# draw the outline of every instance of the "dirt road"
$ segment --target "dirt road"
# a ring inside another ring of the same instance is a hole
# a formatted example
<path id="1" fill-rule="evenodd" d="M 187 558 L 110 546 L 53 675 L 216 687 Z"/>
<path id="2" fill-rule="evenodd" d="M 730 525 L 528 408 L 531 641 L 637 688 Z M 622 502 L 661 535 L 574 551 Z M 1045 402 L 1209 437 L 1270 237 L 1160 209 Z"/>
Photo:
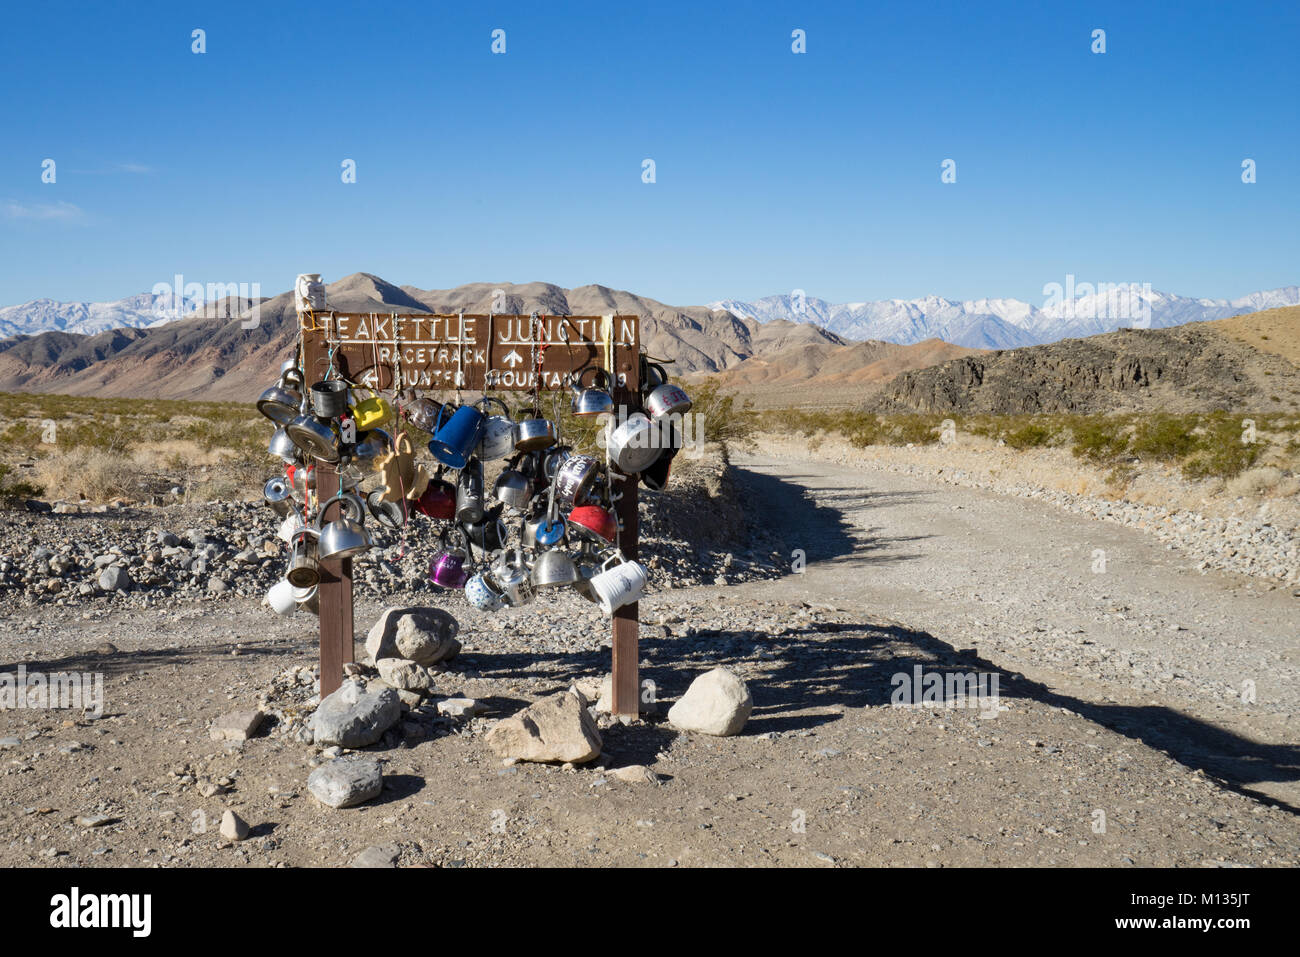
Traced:
<path id="1" fill-rule="evenodd" d="M 663 590 L 642 601 L 642 677 L 653 682 L 659 701 L 643 722 L 605 727 L 602 759 L 585 769 L 500 762 L 481 739 L 495 720 L 577 679 L 598 679 L 608 667 L 608 624 L 573 595 L 493 615 L 476 613 L 455 593 L 435 598 L 461 620 L 465 650 L 438 680 L 438 694 L 470 694 L 489 708 L 481 718 L 455 722 L 411 713 L 395 736 L 368 749 L 384 762 L 385 792 L 370 804 L 337 812 L 320 805 L 304 787 L 320 749 L 273 732 L 239 744 L 210 741 L 206 726 L 225 710 L 251 707 L 285 670 L 314 661 L 314 618 L 277 619 L 248 599 L 198 600 L 147 611 L 89 604 L 12 612 L 0 619 L 0 667 L 103 672 L 108 706 L 99 721 L 51 711 L 0 711 L 0 865 L 339 865 L 367 855 L 435 866 L 980 865 L 1300 865 L 1293 713 L 1295 600 L 1280 591 L 1254 595 L 1240 579 L 1191 572 L 1145 535 L 1016 500 L 881 473 L 753 456 L 738 459 L 747 507 L 768 518 L 782 553 L 803 549 L 807 568 L 772 581 Z M 697 674 L 721 663 L 745 677 L 756 704 L 744 734 L 724 739 L 677 732 L 661 716 Z M 892 706 L 901 682 L 933 676 L 998 678 L 998 698 L 919 708 Z M 224 841 L 214 825 L 228 807 L 253 825 L 249 840 Z M 648 765 L 661 783 L 622 784 L 606 771 L 630 764 Z M 362 637 L 381 604 L 361 593 L 356 618 Z M 1256 681 L 1255 704 L 1241 701 L 1246 679 Z M 1105 571 L 1094 572 L 1094 550 L 1105 550 Z"/>
<path id="2" fill-rule="evenodd" d="M 956 649 L 974 649 L 981 659 L 1032 678 L 1060 697 L 1075 699 L 1073 709 L 1175 756 L 1182 764 L 1231 779 L 1242 788 L 1300 808 L 1300 759 L 1295 716 L 1300 705 L 1300 601 L 1286 589 L 1267 589 L 1239 575 L 1197 572 L 1193 563 L 1142 532 L 1088 519 L 1035 502 L 874 470 L 757 454 L 737 457 L 754 507 L 770 517 L 788 543 L 807 552 L 807 571 L 761 587 L 762 594 L 826 602 L 903 622 Z"/>

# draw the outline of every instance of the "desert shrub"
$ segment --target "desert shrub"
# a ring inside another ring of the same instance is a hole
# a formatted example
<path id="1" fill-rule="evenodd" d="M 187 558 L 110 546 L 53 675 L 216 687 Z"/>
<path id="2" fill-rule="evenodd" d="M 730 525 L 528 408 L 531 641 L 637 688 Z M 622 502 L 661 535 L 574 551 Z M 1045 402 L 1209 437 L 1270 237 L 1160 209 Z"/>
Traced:
<path id="1" fill-rule="evenodd" d="M 11 466 L 0 464 L 0 507 L 11 507 L 24 499 L 33 498 L 42 494 L 43 490 L 40 486 L 26 480 L 13 478 Z"/>
<path id="2" fill-rule="evenodd" d="M 1217 411 L 1205 417 L 1201 422 L 1195 450 L 1182 465 L 1183 474 L 1189 478 L 1233 478 L 1254 465 L 1271 444 L 1262 434 L 1253 442 L 1243 441 L 1242 416 Z M 1256 422 L 1261 430 L 1272 424 L 1267 416 L 1256 416 Z"/>
<path id="3" fill-rule="evenodd" d="M 50 496 L 64 499 L 100 501 L 133 494 L 138 470 L 130 460 L 115 452 L 95 448 L 80 447 L 47 456 L 36 462 L 36 472 L 39 483 Z"/>
<path id="4" fill-rule="evenodd" d="M 1071 451 L 1077 457 L 1092 463 L 1102 465 L 1110 464 L 1127 452 L 1129 443 L 1128 423 L 1125 419 L 1114 417 L 1080 417 L 1071 423 L 1072 444 Z"/>
<path id="5" fill-rule="evenodd" d="M 1048 422 L 1040 420 L 1031 420 L 1006 433 L 1003 438 L 1007 446 L 1018 450 L 1047 446 L 1060 430 Z"/>
<path id="6" fill-rule="evenodd" d="M 1197 449 L 1200 440 L 1194 430 L 1197 424 L 1197 417 L 1192 415 L 1155 414 L 1138 418 L 1130 450 L 1141 459 L 1167 462 L 1181 460 Z"/>

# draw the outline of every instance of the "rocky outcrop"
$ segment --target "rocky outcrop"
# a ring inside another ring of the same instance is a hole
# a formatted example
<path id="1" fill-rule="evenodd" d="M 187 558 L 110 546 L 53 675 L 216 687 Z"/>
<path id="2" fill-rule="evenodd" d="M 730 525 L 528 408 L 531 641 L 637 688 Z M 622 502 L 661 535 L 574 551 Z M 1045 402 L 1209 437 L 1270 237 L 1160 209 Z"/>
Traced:
<path id="1" fill-rule="evenodd" d="M 1098 413 L 1153 410 L 1182 412 L 1248 408 L 1266 410 L 1276 403 L 1269 396 L 1285 396 L 1300 388 L 1300 373 L 1291 364 L 1197 324 L 1158 330 L 1131 330 L 1014 350 L 964 356 L 927 369 L 905 372 L 886 385 L 873 405 L 875 412 L 895 412 L 1025 414 L 1056 413 Z"/>

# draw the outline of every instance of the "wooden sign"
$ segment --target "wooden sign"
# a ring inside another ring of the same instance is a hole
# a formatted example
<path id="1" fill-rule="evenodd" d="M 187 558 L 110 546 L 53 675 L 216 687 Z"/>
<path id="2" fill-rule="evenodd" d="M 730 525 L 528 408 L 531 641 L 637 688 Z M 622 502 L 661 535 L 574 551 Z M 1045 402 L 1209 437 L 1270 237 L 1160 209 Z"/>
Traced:
<path id="1" fill-rule="evenodd" d="M 590 368 L 612 369 L 615 381 L 609 385 L 616 403 L 634 412 L 640 408 L 640 358 L 639 317 L 632 315 L 597 316 L 382 314 L 370 313 L 316 312 L 299 314 L 302 362 L 308 385 L 330 374 L 379 390 L 552 391 L 569 388 L 569 375 Z M 341 685 L 343 665 L 353 660 L 354 633 L 351 559 L 320 562 L 320 694 L 325 697 Z M 615 610 L 612 625 L 612 710 L 615 715 L 639 715 L 639 618 L 637 602 Z M 620 542 L 624 556 L 635 560 L 638 550 L 637 479 L 633 477 L 617 481 L 617 513 L 622 526 Z M 317 470 L 319 496 L 327 502 L 340 487 L 336 467 L 321 462 Z"/>
<path id="2" fill-rule="evenodd" d="M 335 372 L 356 383 L 383 390 L 455 390 L 549 391 L 567 388 L 569 374 L 588 368 L 605 367 L 606 343 L 613 343 L 614 391 L 635 391 L 639 383 L 639 317 L 630 315 L 592 316 L 395 314 L 322 312 L 300 316 L 309 381 L 324 376 L 332 360 Z"/>

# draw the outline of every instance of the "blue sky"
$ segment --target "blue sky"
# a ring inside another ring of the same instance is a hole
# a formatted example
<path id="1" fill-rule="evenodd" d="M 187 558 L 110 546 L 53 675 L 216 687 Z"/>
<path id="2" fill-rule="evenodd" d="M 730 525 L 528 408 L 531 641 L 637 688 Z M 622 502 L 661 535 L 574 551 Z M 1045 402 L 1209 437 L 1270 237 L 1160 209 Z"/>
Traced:
<path id="1" fill-rule="evenodd" d="M 1140 282 L 1185 295 L 1228 297 L 1300 281 L 1300 5 L 1177 3 L 676 4 L 442 4 L 249 3 L 11 4 L 0 40 L 0 304 L 39 298 L 108 300 L 146 290 L 178 273 L 198 282 L 261 282 L 264 295 L 288 289 L 298 271 L 320 271 L 328 281 L 359 269 L 429 289 L 476 281 L 601 283 L 681 305 L 802 290 L 833 301 L 922 296 L 1012 296 L 1040 303 L 1047 282 Z M 1256 160 L 1257 183 L 1241 183 L 1242 159 Z M 806 30 L 807 53 L 791 53 L 793 29 Z M 43 159 L 56 160 L 57 183 L 41 183 Z M 491 31 L 506 30 L 506 54 L 493 55 Z M 957 182 L 940 183 L 943 160 L 956 160 Z M 205 29 L 207 53 L 191 53 L 193 29 Z M 341 183 L 343 160 L 356 160 L 357 183 Z M 1090 52 L 1095 28 L 1106 30 L 1106 53 Z M 642 183 L 643 159 L 655 160 L 656 183 Z"/>

